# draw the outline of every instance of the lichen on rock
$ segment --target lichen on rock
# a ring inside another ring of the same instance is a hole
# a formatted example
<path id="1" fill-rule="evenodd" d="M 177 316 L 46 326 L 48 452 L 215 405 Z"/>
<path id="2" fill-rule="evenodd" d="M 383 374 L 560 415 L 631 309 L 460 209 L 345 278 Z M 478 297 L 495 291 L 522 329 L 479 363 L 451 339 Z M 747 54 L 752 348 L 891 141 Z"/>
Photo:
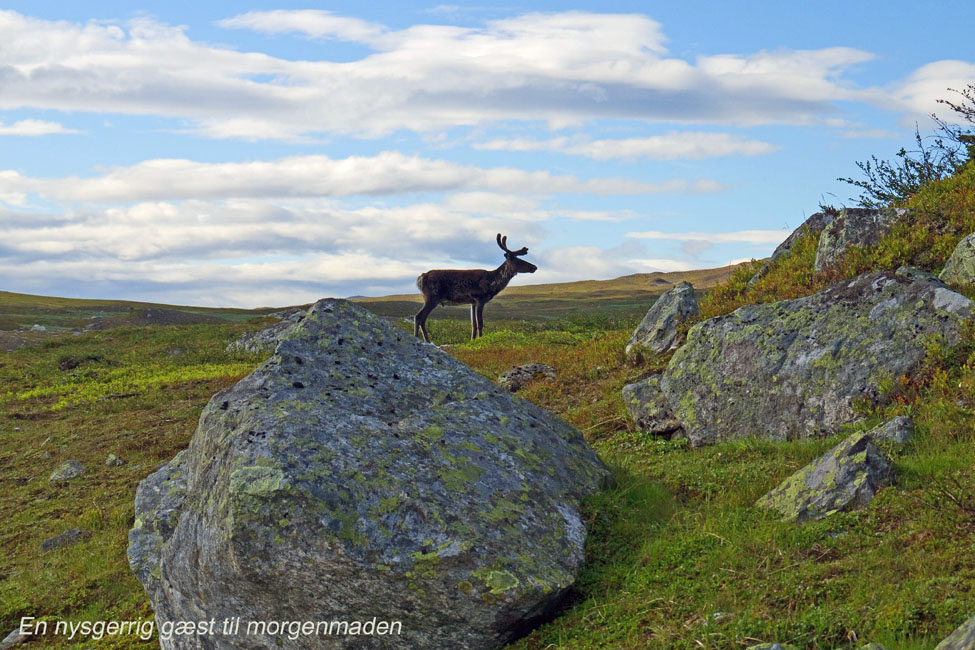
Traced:
<path id="1" fill-rule="evenodd" d="M 678 333 L 681 324 L 699 313 L 699 310 L 693 287 L 689 282 L 681 282 L 660 296 L 649 310 L 635 330 L 625 347 L 625 353 L 632 362 L 641 362 L 646 355 L 660 354 L 675 348 L 679 344 Z"/>
<path id="2" fill-rule="evenodd" d="M 653 435 L 669 438 L 675 435 L 681 429 L 681 424 L 674 415 L 673 411 L 660 388 L 660 375 L 656 374 L 625 386 L 622 391 L 624 403 L 632 420 L 640 430 Z"/>
<path id="3" fill-rule="evenodd" d="M 497 387 L 443 353 L 346 301 L 322 300 L 285 334 L 270 359 L 235 386 L 216 395 L 204 410 L 189 448 L 140 484 L 136 499 L 136 523 L 130 534 L 129 563 L 148 592 L 158 620 L 206 620 L 231 616 L 264 620 L 348 620 L 374 617 L 402 621 L 402 636 L 377 638 L 349 637 L 247 638 L 251 648 L 494 648 L 514 638 L 558 603 L 582 566 L 585 531 L 580 513 L 581 500 L 603 486 L 609 474 L 579 432 L 555 417 Z M 241 648 L 241 638 L 175 638 L 162 642 L 163 648 Z"/>
<path id="4" fill-rule="evenodd" d="M 845 208 L 824 227 L 818 243 L 814 268 L 816 272 L 821 272 L 838 262 L 850 247 L 855 246 L 864 248 L 877 244 L 891 229 L 896 222 L 909 217 L 909 211 L 902 208 L 869 209 L 865 208 Z"/>
<path id="5" fill-rule="evenodd" d="M 891 477 L 891 464 L 876 447 L 868 434 L 860 432 L 849 437 L 822 456 L 798 471 L 756 502 L 756 506 L 776 511 L 786 520 L 798 522 L 820 519 L 836 512 L 864 507 L 872 500 L 879 488 L 889 484 Z"/>
<path id="6" fill-rule="evenodd" d="M 966 323 L 971 319 L 971 302 L 926 272 L 902 267 L 896 272 L 871 272 L 800 299 L 741 307 L 733 313 L 699 323 L 689 331 L 686 343 L 674 354 L 659 384 L 693 446 L 748 436 L 785 440 L 828 435 L 843 425 L 857 420 L 856 401 L 880 402 L 886 397 L 877 389 L 878 383 L 910 373 L 926 355 L 929 341 L 936 337 L 948 345 L 958 343 Z"/>
<path id="7" fill-rule="evenodd" d="M 965 286 L 975 284 L 975 232 L 962 239 L 956 246 L 939 275 L 940 279 L 950 285 L 957 286 Z"/>

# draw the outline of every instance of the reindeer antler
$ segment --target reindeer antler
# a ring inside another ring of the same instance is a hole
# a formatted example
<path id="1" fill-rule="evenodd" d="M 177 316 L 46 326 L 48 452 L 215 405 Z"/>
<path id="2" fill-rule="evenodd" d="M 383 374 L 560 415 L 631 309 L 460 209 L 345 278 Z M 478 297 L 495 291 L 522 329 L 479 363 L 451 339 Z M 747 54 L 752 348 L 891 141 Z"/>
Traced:
<path id="1" fill-rule="evenodd" d="M 507 236 L 502 237 L 501 233 L 497 233 L 497 242 L 500 248 L 508 254 L 514 256 L 521 256 L 527 254 L 528 250 L 526 246 L 516 251 L 511 251 L 507 248 L 506 244 Z"/>

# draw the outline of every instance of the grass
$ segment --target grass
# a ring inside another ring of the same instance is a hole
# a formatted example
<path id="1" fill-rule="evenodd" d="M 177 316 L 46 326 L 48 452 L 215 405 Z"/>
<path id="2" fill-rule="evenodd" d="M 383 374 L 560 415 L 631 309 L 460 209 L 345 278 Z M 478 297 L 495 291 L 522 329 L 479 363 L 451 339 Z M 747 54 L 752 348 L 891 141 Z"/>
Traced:
<path id="1" fill-rule="evenodd" d="M 842 430 L 832 438 L 781 443 L 744 439 L 699 449 L 645 435 L 628 423 L 619 393 L 624 385 L 666 367 L 666 354 L 637 367 L 625 363 L 622 347 L 651 300 L 632 312 L 574 297 L 556 310 L 534 314 L 525 300 L 517 318 L 487 318 L 487 335 L 470 343 L 466 315 L 430 320 L 431 335 L 461 361 L 492 380 L 513 366 L 537 361 L 557 368 L 557 377 L 532 381 L 520 394 L 579 427 L 613 470 L 617 484 L 588 502 L 588 562 L 558 616 L 511 646 L 511 650 L 644 649 L 741 649 L 762 641 L 790 642 L 806 650 L 857 648 L 872 640 L 892 650 L 929 650 L 975 612 L 975 343 L 973 332 L 953 350 L 930 345 L 928 361 L 913 376 L 895 378 L 882 387 L 891 403 L 862 410 L 867 426 L 901 413 L 914 418 L 918 436 L 903 449 L 887 448 L 898 479 L 865 509 L 798 526 L 781 522 L 753 505 L 756 499 L 843 438 Z M 201 409 L 211 395 L 248 372 L 260 359 L 224 353 L 225 344 L 258 324 L 227 323 L 166 327 L 129 327 L 32 339 L 29 346 L 0 356 L 0 635 L 14 628 L 21 616 L 76 620 L 128 620 L 150 617 L 151 609 L 124 559 L 137 482 L 188 444 Z M 954 177 L 925 187 L 906 204 L 916 212 L 910 227 L 897 228 L 874 248 L 854 251 L 839 266 L 818 277 L 811 272 L 818 232 L 809 232 L 759 282 L 745 286 L 759 264 L 743 265 L 701 300 L 702 319 L 722 315 L 742 305 L 798 297 L 860 272 L 910 263 L 937 272 L 960 237 L 975 229 L 975 173 L 971 164 Z M 91 538 L 73 546 L 41 555 L 40 542 L 69 528 L 91 529 Z M 68 458 L 83 461 L 89 472 L 69 483 L 53 486 L 46 477 Z M 127 649 L 155 646 L 131 636 L 102 639 L 96 647 Z M 93 644 L 46 637 L 30 647 L 83 648 Z M 110 452 L 128 461 L 121 468 L 103 465 Z M 66 318 L 71 305 L 52 303 Z M 398 319 L 396 325 L 411 332 L 411 324 Z M 31 311 L 30 300 L 16 308 Z"/>
<path id="2" fill-rule="evenodd" d="M 238 324 L 114 329 L 73 336 L 50 337 L 44 342 L 0 357 L 0 506 L 0 631 L 4 635 L 18 625 L 21 616 L 77 620 L 130 620 L 151 616 L 143 590 L 129 570 L 126 559 L 127 534 L 133 523 L 133 498 L 139 481 L 189 443 L 202 407 L 213 393 L 233 384 L 253 368 L 258 360 L 224 353 L 223 348 L 243 328 Z M 70 528 L 92 530 L 91 538 L 72 547 L 41 554 L 39 543 Z M 81 461 L 88 469 L 85 475 L 64 484 L 48 483 L 50 473 L 68 459 Z M 97 647 L 142 647 L 136 638 L 120 637 L 100 641 Z M 89 647 L 91 640 L 71 645 L 59 637 L 45 637 L 43 647 Z M 107 467 L 104 460 L 112 452 L 127 461 L 122 467 Z M 82 361 L 66 371 L 66 360 Z"/>

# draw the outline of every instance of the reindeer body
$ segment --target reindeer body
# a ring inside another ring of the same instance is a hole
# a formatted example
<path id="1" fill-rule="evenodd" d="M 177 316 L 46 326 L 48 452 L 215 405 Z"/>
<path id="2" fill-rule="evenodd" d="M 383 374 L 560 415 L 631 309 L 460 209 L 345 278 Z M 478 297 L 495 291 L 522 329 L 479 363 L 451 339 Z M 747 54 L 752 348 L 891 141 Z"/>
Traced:
<path id="1" fill-rule="evenodd" d="M 522 272 L 533 273 L 538 267 L 518 257 L 527 253 L 527 247 L 513 252 L 506 248 L 506 238 L 499 233 L 497 237 L 498 244 L 505 252 L 505 262 L 495 270 L 472 269 L 468 270 L 432 270 L 422 274 L 417 279 L 417 286 L 424 298 L 424 306 L 414 317 L 414 335 L 422 335 L 425 341 L 430 342 L 425 325 L 428 315 L 438 305 L 453 304 L 471 304 L 472 340 L 483 334 L 483 306 L 505 288 L 515 275 Z"/>

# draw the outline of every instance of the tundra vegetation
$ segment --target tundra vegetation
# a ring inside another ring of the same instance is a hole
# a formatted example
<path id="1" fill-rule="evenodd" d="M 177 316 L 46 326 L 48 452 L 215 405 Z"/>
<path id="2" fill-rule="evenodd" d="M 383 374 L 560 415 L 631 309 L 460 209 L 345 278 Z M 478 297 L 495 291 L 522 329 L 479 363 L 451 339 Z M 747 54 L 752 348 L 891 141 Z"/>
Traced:
<path id="1" fill-rule="evenodd" d="M 858 648 L 873 640 L 891 650 L 930 649 L 975 613 L 975 356 L 975 328 L 951 349 L 932 340 L 922 367 L 910 377 L 894 377 L 881 387 L 892 399 L 886 407 L 859 405 L 866 427 L 902 414 L 913 418 L 918 431 L 906 447 L 884 446 L 898 478 L 865 508 L 801 525 L 780 521 L 774 513 L 754 507 L 755 500 L 848 435 L 790 442 L 735 440 L 700 449 L 642 434 L 626 420 L 621 387 L 666 366 L 670 353 L 649 358 L 637 366 L 625 362 L 623 350 L 642 313 L 580 310 L 543 320 L 496 320 L 496 329 L 471 342 L 467 323 L 448 319 L 429 321 L 432 338 L 451 345 L 451 355 L 492 379 L 513 366 L 537 361 L 557 368 L 556 378 L 533 381 L 518 393 L 581 429 L 616 475 L 616 486 L 588 503 L 588 565 L 560 615 L 509 647 L 519 650 L 612 648 L 678 650 L 745 647 L 768 640 L 808 649 Z M 124 326 L 77 335 L 48 333 L 0 358 L 0 637 L 16 627 L 22 616 L 77 620 L 131 620 L 152 615 L 144 592 L 128 568 L 125 555 L 136 483 L 186 445 L 209 396 L 243 377 L 262 357 L 224 351 L 229 342 L 272 321 L 255 321 L 167 326 Z M 745 286 L 762 263 L 745 264 L 701 299 L 699 320 L 725 314 L 743 305 L 803 296 L 866 271 L 910 264 L 937 273 L 961 238 L 975 230 L 975 162 L 970 160 L 891 202 L 914 215 L 869 249 L 855 249 L 826 273 L 813 274 L 817 232 L 809 232 L 757 282 Z M 64 548 L 41 554 L 40 543 L 69 529 L 88 530 L 91 536 Z M 82 461 L 87 473 L 61 484 L 48 483 L 49 473 L 66 460 Z M 99 648 L 147 648 L 136 634 L 99 640 Z M 93 644 L 48 637 L 30 647 L 81 648 Z M 125 460 L 124 466 L 104 465 L 110 452 Z M 975 299 L 975 286 L 957 288 Z"/>

